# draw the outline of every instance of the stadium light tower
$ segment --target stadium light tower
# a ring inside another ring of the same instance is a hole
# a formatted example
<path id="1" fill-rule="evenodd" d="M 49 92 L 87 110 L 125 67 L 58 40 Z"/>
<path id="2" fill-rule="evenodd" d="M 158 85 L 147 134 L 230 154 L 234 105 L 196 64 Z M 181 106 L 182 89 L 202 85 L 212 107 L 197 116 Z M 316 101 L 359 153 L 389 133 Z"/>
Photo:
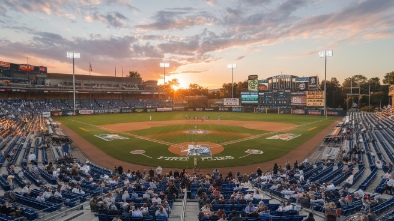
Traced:
<path id="1" fill-rule="evenodd" d="M 320 51 L 319 53 L 319 57 L 322 58 L 324 57 L 325 61 L 325 69 L 324 76 L 325 74 L 324 91 L 324 113 L 327 120 L 327 109 L 326 92 L 326 77 L 327 57 L 329 57 L 333 56 L 333 51 L 331 50 L 327 50 L 329 51 Z"/>
<path id="2" fill-rule="evenodd" d="M 234 62 L 233 64 L 229 64 L 226 66 L 230 69 L 232 69 L 232 98 L 234 98 L 234 93 L 233 90 L 234 92 L 233 78 L 233 71 L 235 67 L 236 69 L 236 65 Z"/>
<path id="3" fill-rule="evenodd" d="M 76 97 L 75 80 L 75 76 L 74 59 L 76 58 L 80 58 L 80 53 L 71 52 L 67 52 L 67 58 L 72 58 L 73 64 L 73 104 L 74 116 L 76 113 Z"/>
<path id="4" fill-rule="evenodd" d="M 169 63 L 165 62 L 161 62 L 160 64 L 161 65 L 159 66 L 164 68 L 164 80 L 163 84 L 165 84 L 165 68 L 167 67 L 168 68 L 169 67 Z"/>

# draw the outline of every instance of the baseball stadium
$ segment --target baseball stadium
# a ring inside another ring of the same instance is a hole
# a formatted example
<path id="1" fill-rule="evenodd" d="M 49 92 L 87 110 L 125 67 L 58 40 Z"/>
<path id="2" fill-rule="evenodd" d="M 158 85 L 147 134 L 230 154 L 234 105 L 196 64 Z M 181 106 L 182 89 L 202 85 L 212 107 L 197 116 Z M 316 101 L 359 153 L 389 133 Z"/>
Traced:
<path id="1" fill-rule="evenodd" d="M 391 216 L 394 200 L 390 186 L 393 181 L 391 174 L 394 158 L 391 142 L 394 135 L 390 106 L 379 112 L 360 112 L 355 107 L 348 110 L 326 107 L 325 97 L 318 76 L 302 77 L 281 74 L 260 80 L 257 75 L 249 75 L 246 89 L 239 92 L 239 97 L 212 99 L 199 95 L 176 96 L 158 86 L 157 81 L 144 81 L 140 78 L 75 75 L 47 73 L 47 67 L 1 62 L 0 104 L 1 128 L 0 140 L 1 154 L 1 170 L 0 183 L 2 190 L 2 220 L 199 220 L 218 220 L 226 216 L 226 221 L 238 217 L 247 220 L 301 220 L 314 215 L 317 220 L 343 220 L 362 216 L 365 210 L 383 219 Z"/>

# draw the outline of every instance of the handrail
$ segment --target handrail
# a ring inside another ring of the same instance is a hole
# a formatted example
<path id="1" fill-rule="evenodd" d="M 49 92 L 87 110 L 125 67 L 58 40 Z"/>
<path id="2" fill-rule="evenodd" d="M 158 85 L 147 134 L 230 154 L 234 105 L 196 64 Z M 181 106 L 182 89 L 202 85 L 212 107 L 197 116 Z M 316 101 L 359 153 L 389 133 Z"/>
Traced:
<path id="1" fill-rule="evenodd" d="M 182 203 L 182 208 L 181 217 L 181 221 L 184 221 L 185 219 L 185 215 L 187 203 L 187 188 L 185 188 L 184 191 L 184 195 Z"/>

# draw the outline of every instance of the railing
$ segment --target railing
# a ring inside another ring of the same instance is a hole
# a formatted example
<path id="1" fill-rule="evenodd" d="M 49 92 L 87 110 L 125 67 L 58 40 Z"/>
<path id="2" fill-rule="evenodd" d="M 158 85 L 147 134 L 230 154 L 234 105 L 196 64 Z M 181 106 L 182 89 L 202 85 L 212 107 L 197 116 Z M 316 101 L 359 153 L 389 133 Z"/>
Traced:
<path id="1" fill-rule="evenodd" d="M 181 221 L 184 221 L 185 219 L 185 215 L 187 203 L 187 188 L 185 188 L 184 191 L 184 195 L 182 203 L 182 208 L 181 217 Z"/>
<path id="2" fill-rule="evenodd" d="M 61 211 L 56 211 L 49 213 L 46 214 L 45 212 L 41 211 L 41 217 L 38 219 L 44 221 L 51 220 L 55 220 L 60 218 L 71 214 L 72 213 L 81 209 L 81 207 L 85 207 L 88 206 L 90 201 L 87 201 L 70 208 L 59 210 Z"/>

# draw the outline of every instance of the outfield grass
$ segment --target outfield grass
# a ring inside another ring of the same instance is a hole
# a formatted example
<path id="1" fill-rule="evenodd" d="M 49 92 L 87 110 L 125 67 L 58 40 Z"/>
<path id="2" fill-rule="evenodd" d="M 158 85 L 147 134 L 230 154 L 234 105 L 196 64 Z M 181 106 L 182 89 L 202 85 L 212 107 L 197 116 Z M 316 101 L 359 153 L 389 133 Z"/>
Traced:
<path id="1" fill-rule="evenodd" d="M 170 157 L 175 157 L 176 155 L 168 151 L 168 145 L 161 144 L 136 138 L 134 135 L 142 136 L 173 143 L 203 141 L 222 144 L 229 141 L 254 135 L 267 133 L 266 131 L 249 129 L 238 126 L 213 125 L 208 122 L 199 125 L 199 129 L 215 132 L 210 134 L 197 136 L 189 134 L 183 134 L 183 131 L 193 129 L 195 125 L 180 124 L 182 125 L 163 126 L 140 130 L 130 131 L 121 135 L 130 138 L 126 140 L 103 141 L 93 135 L 113 133 L 99 128 L 100 125 L 130 122 L 141 122 L 148 121 L 151 115 L 154 121 L 183 120 L 186 114 L 190 117 L 197 116 L 210 116 L 210 120 L 216 120 L 218 115 L 220 115 L 221 120 L 234 120 L 290 123 L 299 126 L 288 133 L 298 134 L 302 135 L 289 141 L 275 140 L 271 140 L 265 139 L 273 134 L 262 136 L 258 138 L 240 142 L 234 144 L 224 145 L 224 151 L 213 156 L 233 156 L 234 160 L 212 161 L 198 161 L 198 167 L 206 168 L 213 167 L 226 167 L 238 165 L 248 165 L 275 159 L 285 154 L 305 142 L 339 118 L 330 116 L 326 121 L 325 116 L 293 115 L 265 114 L 242 113 L 210 112 L 166 112 L 164 113 L 138 113 L 84 116 L 62 117 L 55 118 L 60 122 L 80 135 L 97 147 L 113 157 L 123 161 L 141 165 L 183 168 L 193 168 L 193 157 L 190 157 L 188 161 L 176 161 L 157 159 L 161 156 Z M 253 149 L 262 150 L 264 153 L 260 155 L 251 155 L 245 156 L 246 149 Z M 144 149 L 146 155 L 153 158 L 149 158 L 141 155 L 136 155 L 130 154 L 130 151 Z"/>

